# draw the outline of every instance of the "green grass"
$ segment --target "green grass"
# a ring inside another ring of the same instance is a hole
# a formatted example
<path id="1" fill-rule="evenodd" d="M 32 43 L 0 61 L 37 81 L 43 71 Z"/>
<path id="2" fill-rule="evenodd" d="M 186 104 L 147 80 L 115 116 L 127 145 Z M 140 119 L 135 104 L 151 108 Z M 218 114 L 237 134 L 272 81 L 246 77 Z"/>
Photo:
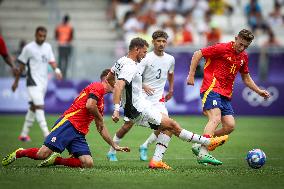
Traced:
<path id="1" fill-rule="evenodd" d="M 270 189 L 283 188 L 284 184 L 284 146 L 283 142 L 284 136 L 284 117 L 237 117 L 237 129 L 231 134 L 227 144 L 217 149 L 212 154 L 218 159 L 223 160 L 224 165 L 216 167 L 198 165 L 191 151 L 191 144 L 182 141 L 174 137 L 169 145 L 169 147 L 164 159 L 169 165 L 173 167 L 173 171 L 155 170 L 150 170 L 147 168 L 148 162 L 142 162 L 138 160 L 138 147 L 148 136 L 152 130 L 139 127 L 134 127 L 130 133 L 124 138 L 121 145 L 127 145 L 133 150 L 129 153 L 119 153 L 118 157 L 120 161 L 112 163 L 106 160 L 106 154 L 109 148 L 96 131 L 94 125 L 91 125 L 91 129 L 87 139 L 91 149 L 95 165 L 93 169 L 75 169 L 64 167 L 37 168 L 36 165 L 40 162 L 25 158 L 19 159 L 12 164 L 6 167 L 0 166 L 0 184 L 1 188 L 10 189 L 24 188 L 31 189 L 35 188 L 45 189 L 58 188 L 63 189 L 82 188 L 95 188 L 124 189 L 141 188 L 145 189 L 156 188 L 166 189 L 169 188 L 190 188 L 195 189 L 200 188 L 204 189 L 209 188 L 238 188 L 242 189 L 249 188 L 268 188 Z M 30 134 L 32 142 L 26 143 L 22 143 L 17 140 L 19 134 L 24 120 L 24 116 L 0 116 L 0 157 L 1 159 L 8 153 L 20 147 L 26 148 L 33 147 L 40 147 L 43 141 L 43 137 L 37 124 L 34 125 Z M 249 168 L 245 161 L 246 152 L 253 148 L 261 148 L 267 155 L 267 163 L 263 168 L 256 170 Z M 206 121 L 205 117 L 174 117 L 184 128 L 201 134 Z M 114 124 L 107 116 L 106 120 L 109 130 L 112 134 L 119 128 L 121 124 Z M 47 116 L 48 124 L 51 126 L 58 116 Z M 152 156 L 154 149 L 154 144 L 150 148 L 149 155 Z"/>

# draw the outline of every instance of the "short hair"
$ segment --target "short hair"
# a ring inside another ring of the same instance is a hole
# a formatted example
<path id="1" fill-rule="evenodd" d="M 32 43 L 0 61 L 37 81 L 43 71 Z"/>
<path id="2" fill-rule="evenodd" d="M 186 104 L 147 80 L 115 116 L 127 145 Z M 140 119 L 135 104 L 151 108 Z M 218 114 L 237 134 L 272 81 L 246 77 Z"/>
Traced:
<path id="1" fill-rule="evenodd" d="M 254 36 L 252 32 L 246 29 L 242 29 L 238 34 L 238 38 L 239 37 L 247 41 L 251 41 L 250 42 L 254 39 Z"/>
<path id="2" fill-rule="evenodd" d="M 36 35 L 39 31 L 47 32 L 47 31 L 46 27 L 42 26 L 38 26 L 35 31 Z"/>
<path id="3" fill-rule="evenodd" d="M 154 40 L 160 37 L 167 39 L 168 39 L 168 35 L 165 31 L 159 30 L 155 31 L 152 35 L 152 39 Z"/>
<path id="4" fill-rule="evenodd" d="M 145 45 L 148 49 L 149 45 L 146 40 L 143 39 L 139 37 L 135 37 L 137 38 L 134 38 L 130 41 L 129 50 L 131 50 L 137 47 L 139 48 L 143 48 Z"/>
<path id="5" fill-rule="evenodd" d="M 64 14 L 63 21 L 65 23 L 69 22 L 70 18 L 70 17 L 67 13 L 65 16 Z"/>
<path id="6" fill-rule="evenodd" d="M 106 69 L 102 71 L 100 77 L 101 80 L 105 79 L 103 78 L 106 77 L 111 70 L 110 69 Z"/>

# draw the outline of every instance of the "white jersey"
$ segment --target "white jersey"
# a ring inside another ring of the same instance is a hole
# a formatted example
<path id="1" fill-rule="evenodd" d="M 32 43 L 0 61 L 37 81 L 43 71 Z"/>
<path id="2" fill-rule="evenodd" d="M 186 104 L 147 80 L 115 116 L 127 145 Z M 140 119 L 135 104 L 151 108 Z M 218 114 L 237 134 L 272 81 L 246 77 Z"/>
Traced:
<path id="1" fill-rule="evenodd" d="M 19 61 L 23 63 L 27 66 L 27 86 L 34 86 L 45 87 L 47 86 L 48 76 L 48 63 L 51 62 L 55 62 L 54 53 L 53 55 L 52 49 L 50 44 L 45 42 L 41 45 L 39 45 L 34 41 L 28 44 L 23 48 L 22 52 L 18 58 Z"/>
<path id="2" fill-rule="evenodd" d="M 124 56 L 124 57 L 120 58 L 111 69 L 113 73 L 115 73 L 117 79 L 119 80 L 123 80 L 127 83 L 122 93 L 122 98 L 121 102 L 123 107 L 124 107 L 124 115 L 131 119 L 133 119 L 137 117 L 144 109 L 146 107 L 151 104 L 149 100 L 148 102 L 144 97 L 143 93 L 142 92 L 142 74 L 138 69 L 136 62 L 131 59 Z"/>
<path id="3" fill-rule="evenodd" d="M 164 56 L 157 56 L 153 51 L 148 53 L 147 53 L 146 57 L 138 64 L 139 73 L 140 71 L 142 74 L 142 78 L 143 84 L 150 86 L 151 88 L 155 90 L 153 95 L 148 96 L 145 92 L 143 89 L 143 92 L 145 98 L 153 103 L 157 103 L 158 102 L 163 98 L 164 88 L 167 80 L 168 74 L 169 73 L 173 73 L 174 71 L 175 60 L 174 57 L 164 52 Z"/>

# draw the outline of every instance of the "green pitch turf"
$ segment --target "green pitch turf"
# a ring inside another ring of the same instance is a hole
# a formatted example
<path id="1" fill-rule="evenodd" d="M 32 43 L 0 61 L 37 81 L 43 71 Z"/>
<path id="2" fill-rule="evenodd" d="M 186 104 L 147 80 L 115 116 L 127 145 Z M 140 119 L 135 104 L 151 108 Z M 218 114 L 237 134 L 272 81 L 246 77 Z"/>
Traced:
<path id="1" fill-rule="evenodd" d="M 7 189 L 51 189 L 55 188 L 66 189 L 78 188 L 82 189 L 86 188 L 99 189 L 105 188 L 112 189 L 127 189 L 138 188 L 149 189 L 154 188 L 158 189 L 179 188 L 183 189 L 187 188 L 194 189 L 200 188 L 205 189 L 212 189 L 216 188 L 220 189 L 227 188 L 231 189 L 236 188 L 244 189 L 249 188 L 264 188 L 271 189 L 284 188 L 284 130 L 284 117 L 237 117 L 237 128 L 230 136 L 228 143 L 217 149 L 212 153 L 215 157 L 223 161 L 224 165 L 216 167 L 198 165 L 191 151 L 191 144 L 182 141 L 174 137 L 169 145 L 169 147 L 164 159 L 169 165 L 173 167 L 172 171 L 156 170 L 150 170 L 147 168 L 148 162 L 141 162 L 138 158 L 138 147 L 148 136 L 152 130 L 139 127 L 134 127 L 130 133 L 125 137 L 121 144 L 131 147 L 131 153 L 118 153 L 119 162 L 107 162 L 106 157 L 108 147 L 96 131 L 93 123 L 87 139 L 91 149 L 95 165 L 93 169 L 76 169 L 59 166 L 58 167 L 38 168 L 35 166 L 40 162 L 25 158 L 19 159 L 12 164 L 6 167 L 0 166 L 0 187 Z M 0 116 L 0 158 L 20 147 L 26 148 L 33 147 L 40 147 L 43 141 L 43 137 L 37 124 L 34 125 L 30 134 L 33 142 L 23 143 L 17 140 L 22 124 L 24 120 L 24 116 Z M 245 160 L 246 154 L 249 150 L 255 148 L 260 148 L 267 154 L 267 162 L 263 168 L 256 170 L 249 168 Z M 203 127 L 206 122 L 205 117 L 190 117 L 174 117 L 183 127 L 197 133 L 202 133 Z M 122 122 L 115 124 L 107 116 L 106 121 L 109 130 L 112 135 L 120 126 Z M 48 116 L 47 120 L 50 127 L 58 117 L 56 116 Z M 149 156 L 153 156 L 154 144 L 149 149 Z"/>

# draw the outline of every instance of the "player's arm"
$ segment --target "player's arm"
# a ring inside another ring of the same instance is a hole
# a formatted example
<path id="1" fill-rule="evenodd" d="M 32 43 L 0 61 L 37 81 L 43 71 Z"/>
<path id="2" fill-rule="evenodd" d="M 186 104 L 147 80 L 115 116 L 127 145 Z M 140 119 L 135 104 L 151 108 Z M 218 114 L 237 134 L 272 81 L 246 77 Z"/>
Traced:
<path id="1" fill-rule="evenodd" d="M 122 90 L 123 90 L 126 84 L 126 81 L 122 79 L 118 79 L 115 84 L 113 94 L 114 111 L 112 117 L 112 118 L 114 122 L 118 122 L 119 120 L 119 114 L 120 102 Z"/>
<path id="2" fill-rule="evenodd" d="M 19 68 L 17 72 L 19 72 L 15 75 L 15 79 L 13 84 L 12 85 L 12 91 L 15 92 L 18 86 L 18 84 L 21 74 L 25 69 L 25 63 L 24 63 L 20 61 L 19 60 L 20 65 L 19 63 Z"/>
<path id="3" fill-rule="evenodd" d="M 189 73 L 187 79 L 187 85 L 194 85 L 194 78 L 196 70 L 197 67 L 199 62 L 203 56 L 202 52 L 200 51 L 202 50 L 197 50 L 199 51 L 195 51 L 192 57 L 190 67 Z"/>
<path id="4" fill-rule="evenodd" d="M 258 94 L 266 99 L 270 97 L 270 95 L 268 91 L 261 89 L 256 85 L 252 78 L 251 78 L 249 73 L 241 73 L 241 75 L 242 79 L 245 84 L 245 85 Z"/>
<path id="5" fill-rule="evenodd" d="M 167 101 L 171 99 L 173 95 L 174 85 L 174 72 L 170 73 L 168 73 L 168 77 L 167 77 L 169 85 L 169 90 L 166 96 L 165 95 L 165 100 Z"/>
<path id="6" fill-rule="evenodd" d="M 59 80 L 62 79 L 62 72 L 61 71 L 57 66 L 56 62 L 49 62 L 49 63 L 54 71 L 57 79 Z"/>
<path id="7" fill-rule="evenodd" d="M 107 129 L 104 124 L 103 117 L 99 111 L 97 105 L 97 98 L 94 94 L 90 94 L 90 96 L 88 100 L 87 101 L 86 106 L 87 110 L 95 116 L 95 122 L 97 129 L 97 130 L 105 141 L 115 149 L 115 150 L 120 151 L 125 151 L 129 152 L 130 151 L 128 147 L 120 147 L 114 143 Z"/>
<path id="8" fill-rule="evenodd" d="M 142 84 L 142 88 L 148 96 L 150 96 L 154 94 L 155 90 L 149 86 L 145 84 Z"/>
<path id="9" fill-rule="evenodd" d="M 8 53 L 5 57 L 4 55 L 3 58 L 7 65 L 9 65 L 11 68 L 14 76 L 18 75 L 19 73 L 19 72 L 17 68 L 13 62 L 12 58 Z"/>

